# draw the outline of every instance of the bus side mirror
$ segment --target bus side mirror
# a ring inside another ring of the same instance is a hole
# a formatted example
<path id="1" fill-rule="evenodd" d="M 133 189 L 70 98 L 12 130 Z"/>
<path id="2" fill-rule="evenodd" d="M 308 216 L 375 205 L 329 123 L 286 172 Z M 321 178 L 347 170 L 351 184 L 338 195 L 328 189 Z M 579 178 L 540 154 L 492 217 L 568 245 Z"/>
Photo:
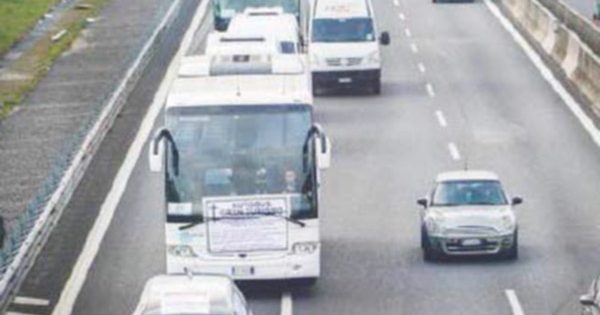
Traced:
<path id="1" fill-rule="evenodd" d="M 163 167 L 165 147 L 165 143 L 162 140 L 162 132 L 164 128 L 159 128 L 156 132 L 150 143 L 149 150 L 149 167 L 151 172 L 161 172 Z"/>
<path id="2" fill-rule="evenodd" d="M 390 34 L 386 31 L 387 32 L 382 32 L 379 39 L 381 45 L 386 46 L 390 44 L 391 42 Z"/>
<path id="3" fill-rule="evenodd" d="M 323 134 L 322 136 L 317 138 L 317 164 L 320 169 L 326 169 L 330 167 L 331 161 L 331 143 L 328 137 Z"/>
<path id="4" fill-rule="evenodd" d="M 594 306 L 595 303 L 593 295 L 589 294 L 584 295 L 580 296 L 579 300 L 581 305 L 586 306 Z"/>

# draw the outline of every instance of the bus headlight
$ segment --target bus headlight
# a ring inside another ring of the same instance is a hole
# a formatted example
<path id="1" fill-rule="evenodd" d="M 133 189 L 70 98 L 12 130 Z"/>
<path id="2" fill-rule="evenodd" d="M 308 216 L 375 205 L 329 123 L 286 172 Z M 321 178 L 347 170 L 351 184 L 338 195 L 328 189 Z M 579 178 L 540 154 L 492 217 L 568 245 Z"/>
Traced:
<path id="1" fill-rule="evenodd" d="M 318 243 L 316 242 L 303 242 L 301 243 L 295 243 L 292 248 L 294 253 L 297 254 L 310 254 L 314 253 L 317 249 L 318 247 Z"/>
<path id="2" fill-rule="evenodd" d="M 167 250 L 168 254 L 175 256 L 184 257 L 197 257 L 197 255 L 194 251 L 192 247 L 188 245 L 168 245 Z"/>

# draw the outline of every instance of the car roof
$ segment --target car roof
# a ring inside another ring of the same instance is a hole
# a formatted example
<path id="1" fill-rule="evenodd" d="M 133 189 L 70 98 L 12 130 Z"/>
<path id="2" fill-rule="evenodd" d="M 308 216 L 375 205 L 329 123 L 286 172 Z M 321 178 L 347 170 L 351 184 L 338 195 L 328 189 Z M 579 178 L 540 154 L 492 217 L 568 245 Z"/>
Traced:
<path id="1" fill-rule="evenodd" d="M 337 18 L 370 17 L 370 9 L 367 2 L 369 0 L 317 0 L 315 11 L 315 18 Z"/>
<path id="2" fill-rule="evenodd" d="M 291 40 L 297 40 L 298 34 L 298 27 L 295 16 L 291 14 L 282 13 L 274 15 L 259 16 L 246 13 L 244 14 L 236 14 L 232 19 L 227 30 L 227 34 L 247 36 L 271 36 Z M 273 32 L 273 30 L 277 30 L 277 32 Z"/>
<path id="3" fill-rule="evenodd" d="M 234 289 L 233 281 L 226 276 L 216 275 L 160 275 L 149 280 L 146 285 L 142 298 L 142 302 L 145 310 L 155 310 L 165 314 L 189 312 L 194 311 L 194 312 L 210 314 L 226 314 L 233 313 L 233 304 L 232 300 Z"/>
<path id="4" fill-rule="evenodd" d="M 490 171 L 480 170 L 459 170 L 457 171 L 451 171 L 440 173 L 436 178 L 436 182 L 456 181 L 461 180 L 491 180 L 498 181 L 499 177 L 494 173 Z"/>

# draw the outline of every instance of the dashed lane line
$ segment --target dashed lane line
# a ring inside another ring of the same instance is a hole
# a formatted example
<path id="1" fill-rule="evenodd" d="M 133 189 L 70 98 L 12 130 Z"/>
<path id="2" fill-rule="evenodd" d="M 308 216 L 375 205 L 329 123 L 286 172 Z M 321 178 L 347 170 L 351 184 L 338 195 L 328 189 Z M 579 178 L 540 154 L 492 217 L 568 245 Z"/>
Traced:
<path id="1" fill-rule="evenodd" d="M 447 126 L 447 121 L 442 111 L 441 110 L 437 110 L 435 113 L 436 116 L 439 124 L 441 127 L 446 128 Z"/>
<path id="2" fill-rule="evenodd" d="M 418 66 L 419 70 L 421 73 L 425 73 L 426 71 L 426 69 L 423 63 L 419 63 Z"/>
<path id="3" fill-rule="evenodd" d="M 525 314 L 522 308 L 518 298 L 515 291 L 511 289 L 507 289 L 509 290 L 505 290 L 505 293 L 511 308 L 512 312 L 513 315 L 523 315 Z"/>
<path id="4" fill-rule="evenodd" d="M 290 292 L 284 292 L 282 295 L 281 299 L 281 303 L 280 314 L 283 315 L 292 315 L 293 313 L 293 303 L 292 296 Z"/>
<path id="5" fill-rule="evenodd" d="M 49 300 L 37 298 L 20 296 L 18 296 L 13 300 L 13 304 L 25 305 L 40 306 L 47 306 L 50 304 Z"/>
<path id="6" fill-rule="evenodd" d="M 399 6 L 400 5 L 399 0 L 394 0 L 394 2 L 393 2 L 395 6 Z"/>
<path id="7" fill-rule="evenodd" d="M 461 156 L 457 146 L 455 143 L 452 142 L 448 144 L 448 149 L 451 156 L 453 160 L 457 161 L 461 159 Z"/>
<path id="8" fill-rule="evenodd" d="M 413 53 L 416 53 L 414 54 L 418 53 L 419 49 L 418 51 L 418 47 L 415 43 L 411 43 L 410 46 L 411 49 Z"/>
<path id="9" fill-rule="evenodd" d="M 436 94 L 435 95 L 435 91 L 432 84 L 431 83 L 427 83 L 426 86 L 427 92 L 429 96 L 433 98 Z"/>
<path id="10" fill-rule="evenodd" d="M 409 28 L 406 28 L 405 31 L 406 36 L 410 38 L 411 36 L 412 38 L 412 34 Z"/>
<path id="11" fill-rule="evenodd" d="M 399 19 L 403 21 L 406 20 L 406 16 L 402 13 L 398 13 L 400 14 L 398 15 Z"/>

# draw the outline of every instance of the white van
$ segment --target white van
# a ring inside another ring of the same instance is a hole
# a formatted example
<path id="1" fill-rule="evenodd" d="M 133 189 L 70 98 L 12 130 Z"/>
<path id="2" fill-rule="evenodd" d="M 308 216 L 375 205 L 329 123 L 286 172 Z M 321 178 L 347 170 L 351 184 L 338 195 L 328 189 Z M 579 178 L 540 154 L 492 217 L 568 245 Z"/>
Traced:
<path id="1" fill-rule="evenodd" d="M 261 8 L 247 8 L 243 13 L 237 14 L 233 17 L 226 32 L 228 36 L 241 37 L 272 37 L 277 43 L 279 47 L 279 52 L 285 54 L 293 54 L 301 52 L 300 35 L 300 31 L 295 14 L 285 13 L 281 7 L 263 7 Z"/>
<path id="2" fill-rule="evenodd" d="M 381 89 L 381 59 L 379 45 L 387 45 L 391 42 L 389 34 L 385 31 L 378 36 L 377 27 L 373 7 L 370 0 L 312 0 L 309 28 L 309 50 L 313 83 L 313 93 L 317 93 L 319 87 L 346 86 L 355 86 L 366 87 L 375 94 L 379 94 Z"/>

